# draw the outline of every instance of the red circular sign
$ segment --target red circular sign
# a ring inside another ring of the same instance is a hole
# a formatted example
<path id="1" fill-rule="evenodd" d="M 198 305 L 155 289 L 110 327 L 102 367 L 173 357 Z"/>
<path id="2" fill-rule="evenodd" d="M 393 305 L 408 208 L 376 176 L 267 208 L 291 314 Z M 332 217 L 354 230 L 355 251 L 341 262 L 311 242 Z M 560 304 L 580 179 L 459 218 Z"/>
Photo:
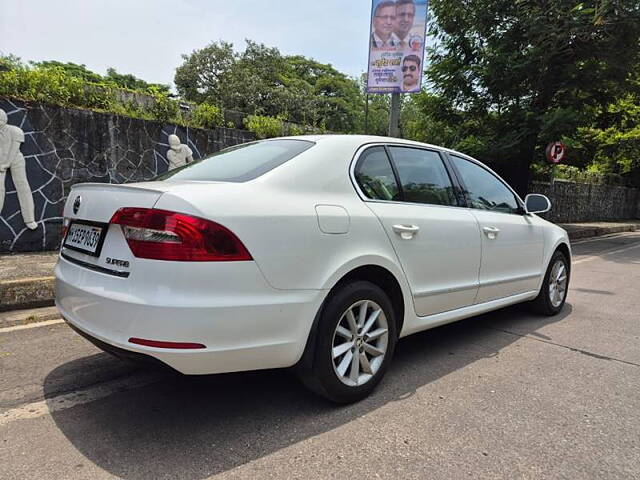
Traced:
<path id="1" fill-rule="evenodd" d="M 567 153 L 567 149 L 565 145 L 561 142 L 557 141 L 549 144 L 546 148 L 545 153 L 547 161 L 552 164 L 558 164 L 565 160 Z"/>

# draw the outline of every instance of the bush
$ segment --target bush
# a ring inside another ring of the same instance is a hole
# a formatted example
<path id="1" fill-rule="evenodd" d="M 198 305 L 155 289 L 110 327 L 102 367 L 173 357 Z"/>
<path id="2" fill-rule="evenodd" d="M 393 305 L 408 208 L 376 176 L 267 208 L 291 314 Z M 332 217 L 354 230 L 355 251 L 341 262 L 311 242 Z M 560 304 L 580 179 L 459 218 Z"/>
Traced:
<path id="1" fill-rule="evenodd" d="M 154 120 L 164 123 L 174 123 L 185 125 L 178 100 L 171 98 L 163 86 L 150 85 L 145 91 L 136 91 L 119 87 L 112 83 L 97 83 L 73 74 L 62 66 L 53 64 L 48 66 L 37 65 L 30 67 L 20 63 L 18 59 L 0 56 L 0 95 L 68 107 L 84 108 L 147 120 Z M 261 139 L 287 135 L 300 135 L 304 133 L 304 128 L 298 125 L 285 122 L 282 116 L 276 118 L 258 115 L 250 115 L 243 120 L 245 127 Z M 191 113 L 192 124 L 197 127 L 208 128 L 225 125 L 224 115 L 219 107 L 205 102 L 196 106 Z M 143 101 L 136 101 L 140 95 L 153 96 L 153 102 Z M 231 127 L 236 126 L 231 123 L 225 126 Z"/>
<path id="2" fill-rule="evenodd" d="M 169 98 L 167 94 L 154 87 L 149 87 L 149 93 L 154 97 L 155 101 L 154 104 L 149 108 L 149 112 L 154 119 L 160 122 L 167 123 L 171 122 L 182 123 L 178 101 Z"/>
<path id="3" fill-rule="evenodd" d="M 248 130 L 255 134 L 258 139 L 272 138 L 284 135 L 284 126 L 283 121 L 278 118 L 256 115 L 251 115 L 244 119 L 243 123 Z"/>
<path id="4" fill-rule="evenodd" d="M 60 67 L 48 67 L 30 68 L 21 66 L 0 71 L 0 95 L 68 107 L 84 108 L 150 120 L 181 123 L 181 118 L 178 102 L 172 99 L 163 91 L 157 88 L 152 88 L 146 93 L 154 97 L 154 105 L 145 110 L 140 105 L 133 101 L 122 102 L 116 99 L 116 91 L 122 90 L 109 84 L 101 84 L 88 82 L 77 76 L 72 75 Z"/>
<path id="5" fill-rule="evenodd" d="M 536 163 L 531 165 L 532 178 L 533 180 L 549 182 L 553 178 L 578 183 L 617 185 L 624 185 L 626 182 L 622 175 L 601 172 L 593 165 L 584 170 L 574 166 L 562 164 L 556 165 L 554 169 L 553 165 Z"/>
<path id="6" fill-rule="evenodd" d="M 224 126 L 224 117 L 221 110 L 217 106 L 206 103 L 201 103 L 195 107 L 195 108 L 192 112 L 192 122 L 194 126 L 205 128 L 212 128 L 216 126 Z"/>
<path id="7" fill-rule="evenodd" d="M 20 97 L 26 99 L 68 106 L 83 103 L 84 91 L 84 82 L 80 79 L 68 76 L 61 68 L 35 69 L 19 68 L 6 71 L 0 73 L 0 94 Z"/>
<path id="8" fill-rule="evenodd" d="M 304 135 L 305 131 L 301 126 L 294 124 L 288 124 L 287 133 L 287 135 L 292 136 Z"/>

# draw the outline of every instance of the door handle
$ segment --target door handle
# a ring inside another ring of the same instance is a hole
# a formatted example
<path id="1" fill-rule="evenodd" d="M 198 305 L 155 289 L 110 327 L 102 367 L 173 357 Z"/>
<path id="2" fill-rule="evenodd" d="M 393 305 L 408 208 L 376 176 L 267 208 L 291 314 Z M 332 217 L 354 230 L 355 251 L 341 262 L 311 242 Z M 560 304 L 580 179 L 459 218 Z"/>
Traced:
<path id="1" fill-rule="evenodd" d="M 483 231 L 489 239 L 493 240 L 497 237 L 500 231 L 501 230 L 495 227 L 483 227 Z"/>
<path id="2" fill-rule="evenodd" d="M 420 229 L 418 225 L 393 225 L 392 227 L 394 232 L 400 235 L 402 239 L 412 239 L 416 233 L 417 234 Z"/>

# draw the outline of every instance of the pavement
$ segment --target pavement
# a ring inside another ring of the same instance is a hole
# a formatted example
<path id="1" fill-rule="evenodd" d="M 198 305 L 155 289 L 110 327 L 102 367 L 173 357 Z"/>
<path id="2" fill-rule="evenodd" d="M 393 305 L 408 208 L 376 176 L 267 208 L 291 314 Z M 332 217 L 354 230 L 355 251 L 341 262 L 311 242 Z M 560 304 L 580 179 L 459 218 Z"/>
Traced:
<path id="1" fill-rule="evenodd" d="M 25 253 L 12 255 L 0 255 L 0 312 L 22 308 L 31 308 L 41 306 L 53 305 L 54 293 L 54 284 L 53 269 L 57 260 L 58 252 Z"/>
<path id="2" fill-rule="evenodd" d="M 567 305 L 557 317 L 539 317 L 523 306 L 511 307 L 401 339 L 389 372 L 371 397 L 351 406 L 335 406 L 306 391 L 288 371 L 277 370 L 195 377 L 187 377 L 161 370 L 139 369 L 101 352 L 57 320 L 0 328 L 0 462 L 3 480 L 24 479 L 231 479 L 280 478 L 321 479 L 373 478 L 412 479 L 640 479 L 640 332 L 638 288 L 640 281 L 640 231 L 574 242 L 572 275 Z"/>

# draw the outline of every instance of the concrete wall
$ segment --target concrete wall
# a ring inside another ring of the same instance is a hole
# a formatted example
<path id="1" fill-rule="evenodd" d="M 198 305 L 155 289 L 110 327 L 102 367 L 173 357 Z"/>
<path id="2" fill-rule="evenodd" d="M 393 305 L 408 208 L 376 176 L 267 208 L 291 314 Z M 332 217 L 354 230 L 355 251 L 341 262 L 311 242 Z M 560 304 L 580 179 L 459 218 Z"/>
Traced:
<path id="1" fill-rule="evenodd" d="M 564 223 L 598 221 L 608 221 L 640 218 L 640 190 L 626 187 L 606 185 L 585 184 L 556 180 L 553 184 L 542 182 L 531 182 L 530 192 L 544 194 L 550 198 L 552 205 L 551 211 L 543 216 L 547 219 L 559 223 Z"/>
<path id="2" fill-rule="evenodd" d="M 96 112 L 30 103 L 0 97 L 0 109 L 7 111 L 9 124 L 20 127 L 25 132 L 25 141 L 21 147 L 26 163 L 27 176 L 33 195 L 37 228 L 29 231 L 24 224 L 10 170 L 7 176 L 5 201 L 0 216 L 0 253 L 53 250 L 59 247 L 62 208 L 72 185 L 81 182 L 123 183 L 148 180 L 167 171 L 168 134 L 175 134 L 192 149 L 194 160 L 228 146 L 253 140 L 253 134 L 242 130 L 219 128 L 212 130 L 194 129 Z"/>

